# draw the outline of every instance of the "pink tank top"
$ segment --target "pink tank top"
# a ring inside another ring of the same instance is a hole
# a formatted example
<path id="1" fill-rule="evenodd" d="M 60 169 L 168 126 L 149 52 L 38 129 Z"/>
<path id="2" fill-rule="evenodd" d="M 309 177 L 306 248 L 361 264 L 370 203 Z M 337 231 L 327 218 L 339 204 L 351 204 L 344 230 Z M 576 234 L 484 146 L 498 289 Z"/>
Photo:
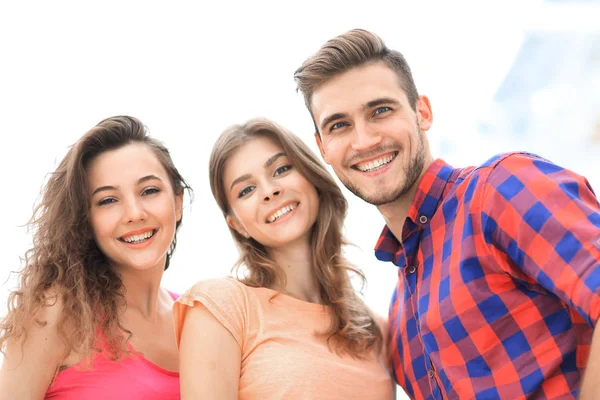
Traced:
<path id="1" fill-rule="evenodd" d="M 94 357 L 91 369 L 82 370 L 72 367 L 66 369 L 58 373 L 54 382 L 49 388 L 44 399 L 73 400 L 94 400 L 115 399 L 138 400 L 180 400 L 180 392 L 179 373 L 167 370 L 156 365 L 139 354 L 125 357 L 119 361 L 113 361 L 106 358 L 104 354 L 100 353 Z M 178 295 L 171 293 L 173 298 L 177 299 Z"/>

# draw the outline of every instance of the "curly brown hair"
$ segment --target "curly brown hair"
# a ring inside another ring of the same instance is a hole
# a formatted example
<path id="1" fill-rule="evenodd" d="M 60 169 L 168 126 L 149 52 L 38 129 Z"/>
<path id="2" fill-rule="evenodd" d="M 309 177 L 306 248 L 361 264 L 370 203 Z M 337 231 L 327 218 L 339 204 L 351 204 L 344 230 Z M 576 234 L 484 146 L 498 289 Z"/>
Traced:
<path id="1" fill-rule="evenodd" d="M 338 186 L 322 164 L 303 141 L 291 132 L 268 119 L 253 119 L 242 125 L 234 125 L 222 133 L 213 147 L 209 163 L 209 177 L 212 192 L 225 217 L 231 212 L 227 199 L 223 180 L 223 176 L 227 161 L 241 146 L 257 138 L 267 137 L 280 144 L 293 166 L 310 182 L 315 186 L 319 195 L 319 212 L 311 233 L 312 260 L 314 268 L 314 274 L 319 284 L 320 294 L 324 304 L 332 307 L 332 322 L 329 329 L 322 333 L 330 339 L 335 337 L 335 350 L 339 353 L 347 353 L 355 357 L 362 357 L 371 349 L 381 350 L 382 336 L 379 326 L 368 308 L 355 292 L 351 284 L 349 273 L 354 273 L 364 284 L 365 278 L 361 271 L 352 266 L 342 255 L 342 246 L 347 243 L 342 235 L 343 222 L 346 216 L 347 202 Z M 240 257 L 233 269 L 245 266 L 247 275 L 239 279 L 248 286 L 257 287 L 270 287 L 276 284 L 285 286 L 285 276 L 283 271 L 270 259 L 266 248 L 254 239 L 245 237 L 230 227 L 231 233 L 240 251 Z"/>
<path id="2" fill-rule="evenodd" d="M 28 224 L 33 237 L 33 246 L 25 254 L 23 267 L 18 274 L 18 286 L 8 297 L 8 313 L 0 323 L 0 349 L 4 352 L 8 339 L 25 340 L 27 335 L 26 327 L 32 324 L 42 326 L 46 323 L 37 318 L 43 309 L 60 300 L 62 308 L 57 324 L 58 335 L 65 343 L 65 356 L 74 351 L 90 363 L 92 355 L 101 350 L 96 339 L 101 335 L 108 356 L 115 360 L 128 353 L 127 341 L 131 333 L 121 325 L 118 316 L 125 304 L 124 289 L 121 280 L 95 242 L 89 218 L 89 196 L 87 188 L 87 169 L 93 159 L 104 152 L 118 149 L 132 143 L 143 143 L 151 149 L 168 174 L 175 193 L 179 195 L 186 189 L 191 190 L 174 165 L 168 150 L 162 143 L 150 137 L 146 128 L 139 119 L 128 116 L 115 116 L 102 121 L 86 133 L 71 147 L 43 188 L 39 201 Z M 176 246 L 176 234 L 167 253 L 165 267 L 166 271 Z M 176 224 L 176 232 L 181 224 L 181 218 Z"/>

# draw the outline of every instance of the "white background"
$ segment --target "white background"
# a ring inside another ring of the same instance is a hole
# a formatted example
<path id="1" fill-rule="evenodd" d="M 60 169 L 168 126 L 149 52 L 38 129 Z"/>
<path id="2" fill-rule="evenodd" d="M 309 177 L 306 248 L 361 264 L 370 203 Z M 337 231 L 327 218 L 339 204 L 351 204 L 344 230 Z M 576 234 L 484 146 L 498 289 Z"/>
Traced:
<path id="1" fill-rule="evenodd" d="M 433 128 L 428 134 L 434 156 L 442 156 L 455 167 L 482 162 L 499 151 L 520 149 L 519 144 L 481 140 L 476 131 L 476 120 L 489 108 L 492 96 L 504 78 L 527 30 L 548 28 L 570 29 L 577 14 L 577 29 L 597 29 L 598 6 L 561 7 L 527 0 L 435 2 L 419 1 L 242 1 L 212 2 L 102 1 L 2 2 L 0 6 L 0 91 L 1 179 L 0 304 L 5 304 L 6 295 L 14 283 L 8 271 L 20 269 L 20 260 L 30 241 L 24 228 L 43 183 L 67 151 L 69 145 L 101 119 L 122 113 L 139 117 L 149 128 L 152 135 L 167 144 L 180 171 L 196 191 L 193 204 L 187 203 L 177 249 L 171 267 L 164 277 L 164 287 L 181 292 L 197 280 L 228 274 L 237 253 L 221 215 L 209 192 L 207 160 L 214 140 L 225 127 L 259 115 L 271 118 L 303 137 L 316 152 L 311 121 L 293 81 L 293 71 L 326 40 L 356 26 L 371 30 L 405 55 L 411 65 L 419 92 L 430 97 L 435 117 Z M 385 315 L 397 273 L 395 266 L 375 261 L 372 249 L 382 227 L 382 219 L 375 208 L 346 193 L 351 207 L 346 224 L 346 235 L 358 247 L 348 249 L 347 256 L 364 270 L 369 282 L 364 291 L 366 302 L 377 312 Z M 442 154 L 440 142 L 452 143 L 452 151 Z M 570 168 L 570 158 L 553 160 Z"/>

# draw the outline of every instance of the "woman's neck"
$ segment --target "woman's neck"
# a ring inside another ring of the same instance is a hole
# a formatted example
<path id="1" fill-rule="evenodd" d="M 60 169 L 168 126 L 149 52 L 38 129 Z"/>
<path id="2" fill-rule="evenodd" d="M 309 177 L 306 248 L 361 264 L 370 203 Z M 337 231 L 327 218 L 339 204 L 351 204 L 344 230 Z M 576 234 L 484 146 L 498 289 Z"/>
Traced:
<path id="1" fill-rule="evenodd" d="M 269 249 L 269 255 L 276 265 L 280 267 L 285 276 L 286 280 L 285 287 L 276 286 L 271 288 L 291 296 L 304 301 L 320 304 L 322 301 L 320 294 L 319 285 L 314 273 L 314 269 L 311 251 L 309 241 L 299 241 L 284 248 Z"/>
<path id="2" fill-rule="evenodd" d="M 144 318 L 153 319 L 157 317 L 161 309 L 160 305 L 162 300 L 160 284 L 164 270 L 164 262 L 158 264 L 150 269 L 144 270 L 137 270 L 130 267 L 120 268 L 116 271 L 120 277 L 125 290 L 126 307 L 128 311 L 136 311 L 141 314 Z"/>

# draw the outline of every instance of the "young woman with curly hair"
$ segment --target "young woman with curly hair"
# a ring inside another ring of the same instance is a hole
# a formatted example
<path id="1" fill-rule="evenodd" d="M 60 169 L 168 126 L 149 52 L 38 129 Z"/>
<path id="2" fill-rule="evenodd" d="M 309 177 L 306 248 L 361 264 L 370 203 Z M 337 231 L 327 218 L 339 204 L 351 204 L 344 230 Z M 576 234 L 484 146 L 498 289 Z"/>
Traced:
<path id="1" fill-rule="evenodd" d="M 214 146 L 210 160 L 210 180 L 212 192 L 222 211 L 241 254 L 238 266 L 244 266 L 240 279 L 228 278 L 201 281 L 179 298 L 174 307 L 176 334 L 180 349 L 182 399 L 285 399 L 289 400 L 306 399 L 392 399 L 392 388 L 379 323 L 352 288 L 349 272 L 364 279 L 361 273 L 350 265 L 342 255 L 343 238 L 341 233 L 347 205 L 341 191 L 324 167 L 298 137 L 271 121 L 261 119 L 234 126 L 223 133 Z"/>
<path id="2" fill-rule="evenodd" d="M 6 356 L 0 372 L 0 399 L 174 399 L 179 399 L 178 355 L 175 342 L 171 310 L 176 296 L 160 287 L 163 272 L 167 269 L 176 244 L 176 233 L 181 223 L 183 192 L 188 186 L 175 167 L 168 151 L 161 143 L 149 136 L 143 124 L 133 117 L 119 116 L 103 120 L 75 143 L 46 183 L 30 224 L 33 229 L 33 246 L 26 254 L 17 289 L 10 294 L 8 314 L 0 324 L 0 347 Z"/>

